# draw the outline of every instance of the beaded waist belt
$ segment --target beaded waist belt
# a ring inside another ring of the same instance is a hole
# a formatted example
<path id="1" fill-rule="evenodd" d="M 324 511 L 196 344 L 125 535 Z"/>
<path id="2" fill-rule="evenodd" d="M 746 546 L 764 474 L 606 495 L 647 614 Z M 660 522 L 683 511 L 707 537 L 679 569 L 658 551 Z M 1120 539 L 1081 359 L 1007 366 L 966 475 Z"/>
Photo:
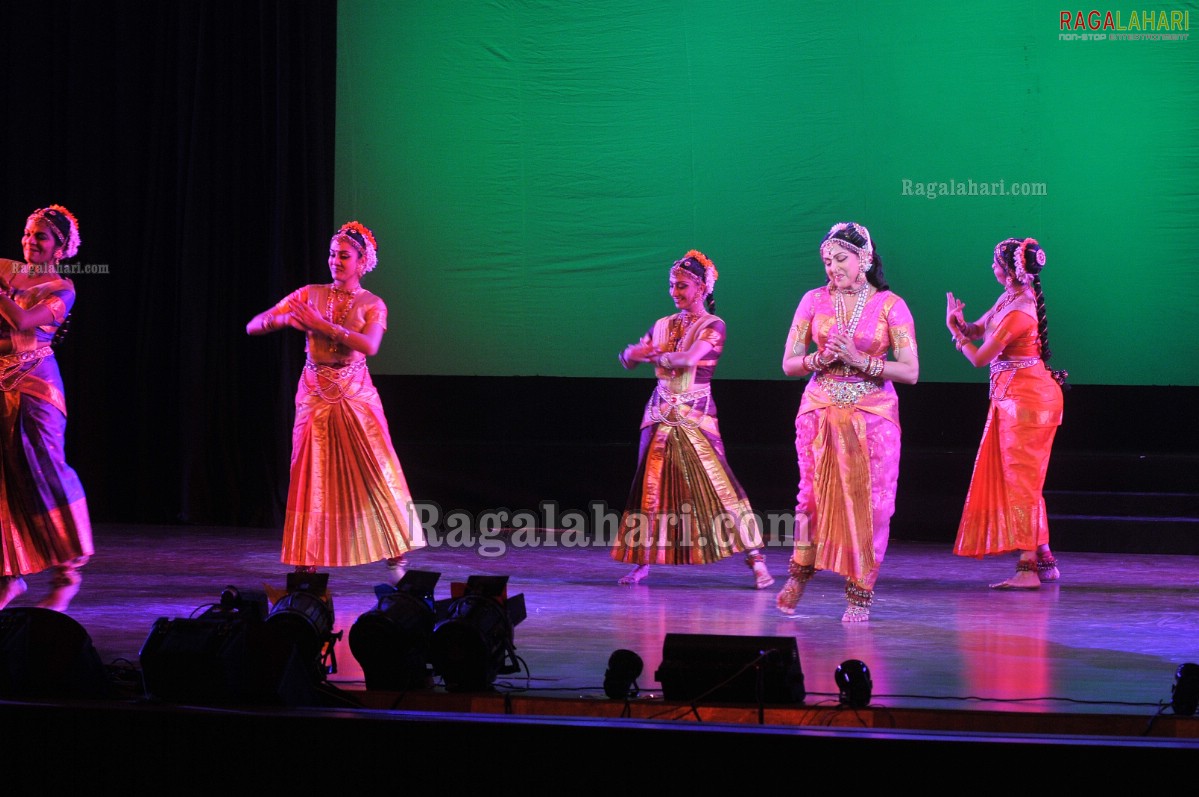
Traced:
<path id="1" fill-rule="evenodd" d="M 708 398 L 711 394 L 711 388 L 710 384 L 691 391 L 680 393 L 671 393 L 664 385 L 660 384 L 656 387 L 656 392 L 662 402 L 672 405 L 677 405 L 687 403 L 691 403 L 698 400 Z"/>
<path id="2" fill-rule="evenodd" d="M 45 358 L 53 355 L 53 347 L 46 345 L 30 351 L 14 352 L 0 357 L 0 390 L 5 391 L 13 390 L 38 363 Z M 24 367 L 30 363 L 34 364 L 29 368 Z"/>
<path id="3" fill-rule="evenodd" d="M 0 356 L 0 368 L 5 368 L 26 363 L 35 360 L 39 360 L 52 355 L 53 351 L 52 347 L 47 345 L 34 350 L 10 353 L 6 355 Z"/>
<path id="4" fill-rule="evenodd" d="M 337 363 L 318 363 L 308 359 L 305 364 L 306 369 L 314 372 L 327 379 L 338 380 L 346 379 L 353 376 L 365 367 L 367 362 L 365 358 L 347 364 Z"/>
<path id="5" fill-rule="evenodd" d="M 655 389 L 655 393 L 659 399 L 657 403 L 651 402 L 648 411 L 651 421 L 669 426 L 682 426 L 686 428 L 695 428 L 708 413 L 711 390 L 710 384 L 691 391 L 680 393 L 673 393 L 660 382 Z M 704 405 L 694 407 L 689 405 L 702 400 Z M 666 410 L 662 409 L 665 404 Z"/>
<path id="6" fill-rule="evenodd" d="M 990 364 L 990 371 L 992 375 L 1006 371 L 1014 370 L 1032 367 L 1042 362 L 1041 358 L 1029 358 L 1020 360 L 995 361 Z"/>
<path id="7" fill-rule="evenodd" d="M 357 397 L 364 387 L 364 380 L 356 381 L 355 377 L 366 368 L 366 358 L 342 366 L 322 364 L 308 359 L 305 365 L 305 370 L 312 373 L 314 379 L 305 378 L 303 382 L 308 393 L 329 402 L 336 402 Z"/>
<path id="8" fill-rule="evenodd" d="M 866 380 L 848 380 L 838 379 L 823 372 L 817 375 L 816 380 L 819 385 L 833 401 L 837 406 L 845 406 L 854 404 L 862 398 L 881 389 L 878 383 Z"/>

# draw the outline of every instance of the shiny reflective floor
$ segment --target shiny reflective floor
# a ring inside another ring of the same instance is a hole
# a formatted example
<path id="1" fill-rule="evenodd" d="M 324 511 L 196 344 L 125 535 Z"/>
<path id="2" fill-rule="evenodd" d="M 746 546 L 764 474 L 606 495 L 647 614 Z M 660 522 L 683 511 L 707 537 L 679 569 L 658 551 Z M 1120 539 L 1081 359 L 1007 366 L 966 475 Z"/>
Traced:
<path id="1" fill-rule="evenodd" d="M 846 659 L 864 660 L 873 676 L 872 708 L 966 711 L 1130 715 L 1147 718 L 1169 712 L 1175 673 L 1181 663 L 1199 661 L 1199 556 L 1057 552 L 1062 576 L 1060 583 L 1029 592 L 999 592 L 987 587 L 1014 572 L 1014 559 L 967 560 L 952 556 L 947 545 L 894 542 L 882 569 L 869 623 L 842 624 L 844 580 L 830 573 L 816 574 L 793 617 L 781 614 L 773 604 L 786 570 L 787 549 L 766 549 L 767 561 L 778 582 L 770 589 L 754 590 L 751 572 L 739 558 L 701 567 L 655 567 L 641 584 L 619 587 L 616 582 L 629 568 L 610 559 L 606 548 L 505 538 L 485 548 L 426 548 L 410 556 L 410 568 L 440 573 L 434 597 L 449 597 L 451 584 L 475 575 L 507 575 L 509 595 L 523 594 L 527 616 L 513 631 L 520 672 L 497 677 L 496 692 L 608 702 L 602 688 L 608 658 L 617 649 L 632 650 L 644 661 L 636 703 L 652 704 L 663 697 L 656 675 L 667 633 L 796 638 L 810 708 L 838 703 L 833 671 Z M 97 554 L 86 569 L 83 587 L 68 613 L 87 630 L 104 664 L 138 669 L 139 652 L 156 619 L 194 617 L 216 600 L 227 585 L 256 590 L 285 586 L 286 568 L 278 562 L 279 533 L 260 529 L 101 526 L 96 529 Z M 340 640 L 334 643 L 337 669 L 328 683 L 345 691 L 365 691 L 364 675 L 347 642 L 355 619 L 376 605 L 373 587 L 384 579 L 381 565 L 332 569 L 329 582 Z M 47 591 L 49 573 L 28 578 L 29 590 L 10 607 L 33 606 Z"/>

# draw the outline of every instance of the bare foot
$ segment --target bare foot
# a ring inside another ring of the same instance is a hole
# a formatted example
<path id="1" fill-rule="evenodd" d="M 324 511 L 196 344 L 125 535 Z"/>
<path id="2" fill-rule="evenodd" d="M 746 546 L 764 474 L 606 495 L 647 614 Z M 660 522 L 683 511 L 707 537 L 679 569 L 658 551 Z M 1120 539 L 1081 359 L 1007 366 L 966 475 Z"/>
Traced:
<path id="1" fill-rule="evenodd" d="M 406 563 L 403 556 L 386 560 L 386 583 L 393 587 L 397 586 L 400 581 L 406 573 Z"/>
<path id="2" fill-rule="evenodd" d="M 998 583 L 990 585 L 990 588 L 1000 590 L 1025 590 L 1038 589 L 1042 583 L 1035 571 L 1018 570 L 1016 574 L 1010 578 Z"/>
<path id="3" fill-rule="evenodd" d="M 6 607 L 10 602 L 24 593 L 27 588 L 25 581 L 19 576 L 15 577 L 0 577 L 0 609 Z"/>
<path id="4" fill-rule="evenodd" d="M 1057 566 L 1057 560 L 1050 551 L 1038 551 L 1037 556 L 1037 574 L 1041 582 L 1054 582 L 1060 580 L 1060 572 Z"/>
<path id="5" fill-rule="evenodd" d="M 66 612 L 72 599 L 77 595 L 81 587 L 82 576 L 78 571 L 71 569 L 56 573 L 52 581 L 53 588 L 50 594 L 38 604 L 39 608 L 44 608 L 59 612 Z"/>
<path id="6" fill-rule="evenodd" d="M 751 565 L 755 579 L 755 587 L 760 590 L 769 587 L 775 583 L 775 579 L 767 570 L 764 562 L 756 562 Z"/>
<path id="7" fill-rule="evenodd" d="M 639 565 L 630 572 L 617 581 L 618 584 L 627 586 L 636 584 L 648 576 L 649 569 L 649 565 Z"/>
<path id="8" fill-rule="evenodd" d="M 841 619 L 843 623 L 857 623 L 868 622 L 870 612 L 869 608 L 853 605 L 848 606 Z"/>
<path id="9" fill-rule="evenodd" d="M 776 597 L 776 606 L 784 613 L 790 615 L 794 614 L 799 600 L 805 588 L 806 584 L 791 576 L 786 582 Z"/>

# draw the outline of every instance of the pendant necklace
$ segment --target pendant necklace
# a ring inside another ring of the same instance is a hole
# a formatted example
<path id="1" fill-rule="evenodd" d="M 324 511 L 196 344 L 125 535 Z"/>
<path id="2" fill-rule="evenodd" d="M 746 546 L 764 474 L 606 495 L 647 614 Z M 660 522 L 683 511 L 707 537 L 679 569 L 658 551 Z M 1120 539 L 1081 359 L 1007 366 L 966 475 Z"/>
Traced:
<path id="1" fill-rule="evenodd" d="M 325 319 L 335 326 L 342 326 L 349 313 L 355 297 L 361 290 L 361 286 L 350 290 L 340 289 L 330 283 L 326 308 Z M 334 300 L 335 294 L 345 294 L 347 297 L 338 317 L 334 318 Z M 330 337 L 328 347 L 330 352 L 337 352 L 340 345 Z"/>

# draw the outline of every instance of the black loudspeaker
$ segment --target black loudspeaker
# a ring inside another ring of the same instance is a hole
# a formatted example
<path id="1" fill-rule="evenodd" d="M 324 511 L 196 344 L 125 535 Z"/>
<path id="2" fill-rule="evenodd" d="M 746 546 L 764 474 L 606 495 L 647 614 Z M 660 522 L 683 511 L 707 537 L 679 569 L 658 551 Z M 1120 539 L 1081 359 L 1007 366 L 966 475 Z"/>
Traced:
<path id="1" fill-rule="evenodd" d="M 80 624 L 67 615 L 48 609 L 31 607 L 0 610 L 0 699 L 86 699 L 111 697 L 114 691 L 90 636 Z"/>
<path id="2" fill-rule="evenodd" d="M 311 706 L 319 703 L 316 679 L 295 642 L 276 632 L 269 624 L 235 613 L 227 614 L 215 613 L 197 618 L 178 619 L 158 618 L 142 647 L 140 657 L 146 696 L 163 702 L 199 705 L 264 705 Z"/>
<path id="3" fill-rule="evenodd" d="M 762 704 L 802 703 L 806 695 L 796 640 L 791 637 L 737 636 L 686 634 L 667 634 L 664 641 L 662 662 L 655 674 L 666 700 Z"/>

